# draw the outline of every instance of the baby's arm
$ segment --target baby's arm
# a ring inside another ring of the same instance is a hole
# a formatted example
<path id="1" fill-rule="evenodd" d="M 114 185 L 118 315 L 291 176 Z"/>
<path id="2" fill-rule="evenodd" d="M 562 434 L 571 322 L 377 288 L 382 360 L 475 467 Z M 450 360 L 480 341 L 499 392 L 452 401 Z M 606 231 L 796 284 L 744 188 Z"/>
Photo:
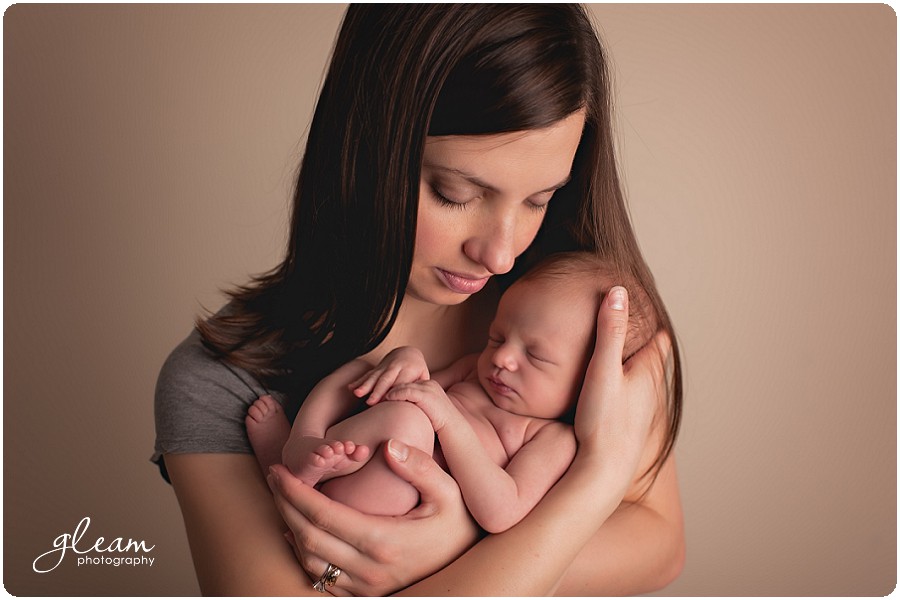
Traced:
<path id="1" fill-rule="evenodd" d="M 470 496 L 463 492 L 468 507 L 473 514 L 477 510 L 491 516 L 493 527 L 492 532 L 504 531 L 515 525 L 529 513 L 566 471 L 574 458 L 577 446 L 573 428 L 560 422 L 551 422 L 542 426 L 512 457 L 504 472 L 506 477 L 497 477 L 488 488 L 464 467 L 460 477 L 455 477 L 462 490 L 473 489 L 472 504 L 468 504 Z M 445 459 L 451 464 L 450 460 L 445 449 Z"/>
<path id="2" fill-rule="evenodd" d="M 430 418 L 441 444 L 441 449 L 449 467 L 460 488 L 469 511 L 484 529 L 491 533 L 499 533 L 511 527 L 527 515 L 568 468 L 575 454 L 576 444 L 572 428 L 560 423 L 550 422 L 529 433 L 529 439 L 512 458 L 504 470 L 489 456 L 471 425 L 434 380 L 395 387 L 385 396 L 386 400 L 414 402 Z"/>

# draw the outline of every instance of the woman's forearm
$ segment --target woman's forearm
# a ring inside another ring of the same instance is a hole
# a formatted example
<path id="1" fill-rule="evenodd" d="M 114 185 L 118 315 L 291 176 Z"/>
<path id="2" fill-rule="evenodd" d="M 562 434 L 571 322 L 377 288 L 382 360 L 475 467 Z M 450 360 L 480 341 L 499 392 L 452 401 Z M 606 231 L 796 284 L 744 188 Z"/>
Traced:
<path id="1" fill-rule="evenodd" d="M 619 505 L 628 487 L 633 470 L 619 468 L 611 462 L 597 464 L 592 460 L 576 457 L 569 471 L 524 520 L 505 532 L 487 537 L 449 566 L 428 578 L 404 590 L 404 594 L 417 595 L 545 595 L 553 592 L 561 578 L 582 550 Z"/>
<path id="2" fill-rule="evenodd" d="M 578 481 L 569 479 L 570 472 L 527 518 L 506 533 L 489 536 L 448 567 L 402 592 L 417 595 L 447 594 L 458 595 L 541 595 L 553 593 L 564 596 L 597 595 L 634 595 L 659 590 L 680 574 L 684 559 L 684 535 L 674 459 L 670 459 L 663 467 L 655 484 L 640 500 L 626 501 L 609 510 L 614 494 L 598 494 L 591 502 L 587 487 L 580 488 Z M 587 523 L 601 520 L 607 514 L 601 525 L 591 533 Z"/>
<path id="3" fill-rule="evenodd" d="M 283 526 L 253 455 L 229 454 L 166 455 L 166 464 L 181 507 L 194 565 L 201 591 L 204 595 L 223 596 L 286 596 L 317 595 L 282 535 Z"/>
<path id="4" fill-rule="evenodd" d="M 578 555 L 562 579 L 555 593 L 562 596 L 603 595 L 633 595 L 646 593 L 664 588 L 680 574 L 685 558 L 684 529 L 674 459 L 670 458 L 662 468 L 654 485 L 641 499 L 627 497 Z"/>

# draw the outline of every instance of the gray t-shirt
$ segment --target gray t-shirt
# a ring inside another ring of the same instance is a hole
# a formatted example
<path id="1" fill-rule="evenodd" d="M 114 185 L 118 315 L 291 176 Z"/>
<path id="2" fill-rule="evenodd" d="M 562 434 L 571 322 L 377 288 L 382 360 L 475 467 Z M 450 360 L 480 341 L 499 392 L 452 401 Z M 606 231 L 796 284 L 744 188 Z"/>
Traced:
<path id="1" fill-rule="evenodd" d="M 161 368 L 155 391 L 155 412 L 156 440 L 152 461 L 159 465 L 163 477 L 169 481 L 162 455 L 168 453 L 252 453 L 246 430 L 245 419 L 249 407 L 260 396 L 269 394 L 282 405 L 292 421 L 300 405 L 288 404 L 283 394 L 269 391 L 247 372 L 215 358 L 202 344 L 198 333 L 195 329 L 186 339 L 173 350 Z"/>

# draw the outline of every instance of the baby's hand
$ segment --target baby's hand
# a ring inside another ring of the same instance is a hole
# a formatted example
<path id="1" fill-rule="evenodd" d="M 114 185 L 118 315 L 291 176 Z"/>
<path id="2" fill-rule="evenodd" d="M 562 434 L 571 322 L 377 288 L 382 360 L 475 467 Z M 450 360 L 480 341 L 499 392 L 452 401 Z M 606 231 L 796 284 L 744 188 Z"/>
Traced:
<path id="1" fill-rule="evenodd" d="M 454 415 L 459 413 L 441 386 L 435 380 L 429 380 L 399 385 L 389 390 L 384 399 L 388 401 L 404 401 L 416 404 L 429 418 L 436 433 L 441 431 L 450 421 Z"/>
<path id="2" fill-rule="evenodd" d="M 430 376 L 424 357 L 421 351 L 413 347 L 401 347 L 392 351 L 383 359 L 379 365 L 349 385 L 353 394 L 360 398 L 368 394 L 367 404 L 373 405 L 380 401 L 384 393 L 396 385 L 419 381 L 428 380 Z"/>

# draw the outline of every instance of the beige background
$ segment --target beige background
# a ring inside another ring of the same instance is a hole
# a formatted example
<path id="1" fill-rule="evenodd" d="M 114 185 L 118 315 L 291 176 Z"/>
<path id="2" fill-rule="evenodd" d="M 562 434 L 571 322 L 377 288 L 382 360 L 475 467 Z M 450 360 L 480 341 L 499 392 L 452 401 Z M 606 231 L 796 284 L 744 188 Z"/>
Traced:
<path id="1" fill-rule="evenodd" d="M 673 595 L 882 595 L 896 583 L 896 16 L 880 5 L 593 6 L 615 64 L 622 155 L 637 232 L 675 319 L 686 356 L 686 419 L 678 451 L 689 547 L 685 573 L 665 593 Z M 4 16 L 4 585 L 11 594 L 190 595 L 197 592 L 175 497 L 148 461 L 153 442 L 152 397 L 156 373 L 167 352 L 187 334 L 201 305 L 217 308 L 222 288 L 276 264 L 282 251 L 292 172 L 343 6 L 82 6 L 18 5 Z M 30 563 L 85 515 L 94 519 L 86 539 L 128 537 L 155 544 L 153 567 L 74 566 L 74 556 L 50 574 L 33 574 Z"/>

